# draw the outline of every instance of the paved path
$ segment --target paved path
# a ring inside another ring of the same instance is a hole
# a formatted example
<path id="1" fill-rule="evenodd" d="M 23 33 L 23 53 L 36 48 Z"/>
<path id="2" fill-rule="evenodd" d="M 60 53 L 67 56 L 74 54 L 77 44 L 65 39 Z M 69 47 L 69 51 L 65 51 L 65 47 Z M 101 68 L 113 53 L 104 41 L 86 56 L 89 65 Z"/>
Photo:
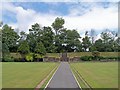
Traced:
<path id="1" fill-rule="evenodd" d="M 70 90 L 80 90 L 78 85 L 72 73 L 69 65 L 68 62 L 61 62 L 61 64 L 55 74 L 50 82 L 45 90 L 53 90 L 54 89 L 55 90 L 59 88 L 59 90 L 60 90 L 60 88 L 63 90 L 63 89 L 66 90 L 68 88 Z"/>

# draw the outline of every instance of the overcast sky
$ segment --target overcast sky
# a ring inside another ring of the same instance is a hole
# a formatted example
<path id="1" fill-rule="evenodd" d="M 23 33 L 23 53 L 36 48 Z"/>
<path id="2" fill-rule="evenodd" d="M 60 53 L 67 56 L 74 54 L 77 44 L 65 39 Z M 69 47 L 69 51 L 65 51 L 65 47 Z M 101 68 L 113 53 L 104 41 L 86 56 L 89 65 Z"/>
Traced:
<path id="1" fill-rule="evenodd" d="M 93 29 L 97 32 L 95 33 L 99 33 L 102 31 L 106 29 L 109 29 L 113 31 L 118 29 L 118 3 L 116 3 L 120 0 L 98 0 L 98 2 L 95 2 L 95 0 L 76 0 L 73 2 L 70 0 L 51 0 L 51 3 L 50 0 L 35 0 L 33 3 L 33 0 L 30 1 L 32 2 L 28 2 L 25 0 L 26 2 L 20 2 L 20 0 L 11 0 L 8 2 L 6 2 L 2 3 L 2 9 L 0 9 L 1 12 L 2 10 L 2 20 L 5 25 L 6 23 L 14 28 L 19 28 L 19 31 L 24 31 L 28 33 L 29 29 L 30 27 L 31 29 L 31 25 L 35 23 L 39 23 L 42 26 L 51 26 L 52 22 L 54 21 L 56 17 L 63 17 L 61 18 L 65 19 L 65 23 L 64 27 L 70 29 L 77 29 L 77 31 L 81 34 L 83 34 L 86 30 L 91 31 L 89 30 Z M 17 1 L 18 2 L 9 2 L 11 1 Z M 40 2 L 37 2 L 38 1 Z M 57 2 L 58 1 L 60 2 Z"/>

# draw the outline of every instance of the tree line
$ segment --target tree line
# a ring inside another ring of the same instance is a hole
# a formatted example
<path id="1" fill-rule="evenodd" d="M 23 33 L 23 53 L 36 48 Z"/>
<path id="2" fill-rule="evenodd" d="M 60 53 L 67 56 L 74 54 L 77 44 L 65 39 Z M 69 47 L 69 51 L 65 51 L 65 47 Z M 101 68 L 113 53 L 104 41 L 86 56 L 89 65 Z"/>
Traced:
<path id="1" fill-rule="evenodd" d="M 94 31 L 93 29 L 91 32 L 91 36 L 88 35 L 88 31 L 85 32 L 85 37 L 81 37 L 79 33 L 75 29 L 71 30 L 64 27 L 65 22 L 66 21 L 62 18 L 57 17 L 51 26 L 46 26 L 42 27 L 37 23 L 36 23 L 30 27 L 32 28 L 29 29 L 29 33 L 22 31 L 21 31 L 19 35 L 13 28 L 6 24 L 4 25 L 1 23 L 0 27 L 2 27 L 1 31 L 0 29 L 2 40 L 2 49 L 3 55 L 7 52 L 19 52 L 24 55 L 25 54 L 32 52 L 33 53 L 37 53 L 41 55 L 43 55 L 46 53 L 51 53 L 70 52 L 84 52 L 88 51 L 93 52 L 91 51 L 109 52 L 116 52 L 120 51 L 120 47 L 119 43 L 120 39 L 118 36 L 117 38 L 117 33 L 112 33 L 111 31 L 111 34 L 107 32 L 102 32 L 101 34 L 101 38 L 95 41 L 94 40 L 94 35 L 92 35 Z"/>

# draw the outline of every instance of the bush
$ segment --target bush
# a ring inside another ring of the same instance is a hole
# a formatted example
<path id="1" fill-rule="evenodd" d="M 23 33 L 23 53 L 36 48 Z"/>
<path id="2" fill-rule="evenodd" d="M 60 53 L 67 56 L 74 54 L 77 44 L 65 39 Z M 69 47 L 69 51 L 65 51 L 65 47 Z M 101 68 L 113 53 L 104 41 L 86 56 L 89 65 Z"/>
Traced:
<path id="1" fill-rule="evenodd" d="M 8 54 L 4 54 L 2 60 L 4 62 L 14 62 L 14 58 L 12 57 Z"/>
<path id="2" fill-rule="evenodd" d="M 104 60 L 111 61 L 115 61 L 120 60 L 120 57 L 100 57 L 101 61 L 103 59 Z"/>
<path id="3" fill-rule="evenodd" d="M 80 57 L 81 60 L 86 61 L 92 61 L 93 59 L 93 57 L 91 56 L 84 56 Z"/>
<path id="4" fill-rule="evenodd" d="M 33 54 L 27 54 L 25 57 L 25 58 L 28 62 L 33 61 Z"/>
<path id="5" fill-rule="evenodd" d="M 21 58 L 14 58 L 14 62 L 21 62 Z"/>
<path id="6" fill-rule="evenodd" d="M 120 57 L 118 57 L 118 61 L 120 61 Z"/>

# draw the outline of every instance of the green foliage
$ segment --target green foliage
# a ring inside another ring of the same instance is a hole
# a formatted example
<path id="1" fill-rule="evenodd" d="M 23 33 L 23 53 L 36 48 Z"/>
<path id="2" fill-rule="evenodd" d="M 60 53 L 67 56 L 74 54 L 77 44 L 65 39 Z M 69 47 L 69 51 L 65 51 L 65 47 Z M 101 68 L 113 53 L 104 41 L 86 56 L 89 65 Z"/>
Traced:
<path id="1" fill-rule="evenodd" d="M 18 46 L 18 52 L 20 52 L 22 54 L 26 54 L 30 52 L 29 50 L 29 46 L 27 42 L 28 41 L 22 41 L 20 44 L 19 48 Z"/>
<path id="2" fill-rule="evenodd" d="M 9 55 L 11 54 L 8 54 L 4 53 L 2 57 L 2 61 L 9 62 L 13 62 L 14 60 L 14 58 Z"/>
<path id="3" fill-rule="evenodd" d="M 14 60 L 10 55 L 9 49 L 7 45 L 4 43 L 2 45 L 2 61 L 6 61 L 6 62 L 10 61 L 14 61 Z"/>
<path id="4" fill-rule="evenodd" d="M 41 26 L 37 23 L 33 24 L 35 25 L 32 25 L 31 29 L 29 29 L 29 34 L 27 34 L 26 41 L 27 41 L 30 48 L 30 51 L 33 52 L 35 51 L 35 48 L 38 42 L 41 41 L 42 37 L 41 39 L 42 34 L 42 30 Z"/>
<path id="5" fill-rule="evenodd" d="M 37 44 L 35 48 L 35 53 L 37 53 L 41 55 L 41 57 L 46 54 L 46 51 L 44 45 L 43 46 L 42 42 L 41 42 L 37 43 Z"/>
<path id="6" fill-rule="evenodd" d="M 115 61 L 120 60 L 120 57 L 116 57 L 112 56 L 114 57 L 108 56 L 110 57 L 99 57 L 101 61 L 102 60 L 113 61 Z"/>
<path id="7" fill-rule="evenodd" d="M 2 53 L 9 53 L 9 49 L 7 45 L 5 44 L 7 43 L 2 43 Z"/>
<path id="8" fill-rule="evenodd" d="M 25 40 L 27 36 L 27 34 L 23 31 L 21 31 L 20 34 L 20 40 L 19 41 Z"/>
<path id="9" fill-rule="evenodd" d="M 105 48 L 101 50 L 107 52 L 108 51 L 109 52 L 113 51 L 117 51 L 116 46 L 117 48 L 117 43 L 115 39 L 116 35 L 116 34 L 109 30 L 107 30 L 101 33 L 102 43 L 101 47 Z M 99 47 L 100 47 L 100 46 L 99 45 Z"/>
<path id="10" fill-rule="evenodd" d="M 17 52 L 17 51 L 24 55 L 30 52 L 33 53 L 37 53 L 41 55 L 41 57 L 47 53 L 52 53 L 69 52 L 78 52 L 89 51 L 94 52 L 92 51 L 107 52 L 113 52 L 120 51 L 120 43 L 119 45 L 120 38 L 115 36 L 115 33 L 111 34 L 109 34 L 113 32 L 111 30 L 111 32 L 107 30 L 107 32 L 105 31 L 101 33 L 101 39 L 99 39 L 94 42 L 94 32 L 95 31 L 91 30 L 91 37 L 88 36 L 88 31 L 85 32 L 85 36 L 86 37 L 82 38 L 82 43 L 80 39 L 81 38 L 79 33 L 75 29 L 71 30 L 71 29 L 64 28 L 65 20 L 62 18 L 57 17 L 53 23 L 52 22 L 52 27 L 48 26 L 44 26 L 42 27 L 37 23 L 33 24 L 29 30 L 29 32 L 28 34 L 24 32 L 25 31 L 20 32 L 20 37 L 14 30 L 14 29 L 6 24 L 7 25 L 3 25 L 1 22 L 2 31 L 1 29 L 0 32 L 2 32 L 2 36 L 1 34 L 0 36 L 2 39 L 3 48 L 2 52 Z"/>
<path id="11" fill-rule="evenodd" d="M 103 39 L 103 43 L 106 43 L 104 44 L 108 43 L 108 42 L 111 38 L 109 34 L 110 33 L 104 32 L 101 33 L 101 38 Z"/>
<path id="12" fill-rule="evenodd" d="M 28 53 L 25 57 L 25 58 L 28 62 L 32 62 L 33 60 L 33 54 L 31 52 L 29 55 Z"/>
<path id="13" fill-rule="evenodd" d="M 89 49 L 90 45 L 91 45 L 90 38 L 91 37 L 85 36 L 82 40 L 82 46 L 84 49 L 84 51 L 88 51 L 86 50 Z"/>
<path id="14" fill-rule="evenodd" d="M 55 48 L 53 42 L 54 44 L 54 34 L 51 27 L 43 27 L 42 36 L 40 37 L 43 44 L 46 49 L 46 51 L 50 53 L 55 51 L 54 50 Z"/>
<path id="15" fill-rule="evenodd" d="M 79 39 L 80 39 L 80 37 L 79 33 L 75 30 L 67 30 L 66 33 L 65 43 L 67 44 L 67 51 L 69 52 L 80 51 L 80 45 L 81 43 Z"/>
<path id="16" fill-rule="evenodd" d="M 80 57 L 81 60 L 86 61 L 92 61 L 93 59 L 93 57 L 91 56 L 84 56 Z"/>
<path id="17" fill-rule="evenodd" d="M 97 51 L 103 51 L 104 49 L 104 45 L 101 39 L 99 39 L 95 41 L 94 47 L 95 47 Z"/>
<path id="18" fill-rule="evenodd" d="M 2 28 L 2 43 L 5 43 L 6 44 L 10 51 L 10 52 L 15 51 L 16 52 L 17 51 L 16 46 L 17 48 L 17 44 L 16 44 L 19 38 L 19 35 L 13 30 L 15 29 L 13 29 L 6 24 L 6 26 L 5 24 Z"/>
<path id="19" fill-rule="evenodd" d="M 60 29 L 63 28 L 64 23 L 65 23 L 64 19 L 57 17 L 53 23 L 52 22 L 52 27 L 53 27 L 56 33 L 57 36 L 58 32 L 60 32 Z"/>

